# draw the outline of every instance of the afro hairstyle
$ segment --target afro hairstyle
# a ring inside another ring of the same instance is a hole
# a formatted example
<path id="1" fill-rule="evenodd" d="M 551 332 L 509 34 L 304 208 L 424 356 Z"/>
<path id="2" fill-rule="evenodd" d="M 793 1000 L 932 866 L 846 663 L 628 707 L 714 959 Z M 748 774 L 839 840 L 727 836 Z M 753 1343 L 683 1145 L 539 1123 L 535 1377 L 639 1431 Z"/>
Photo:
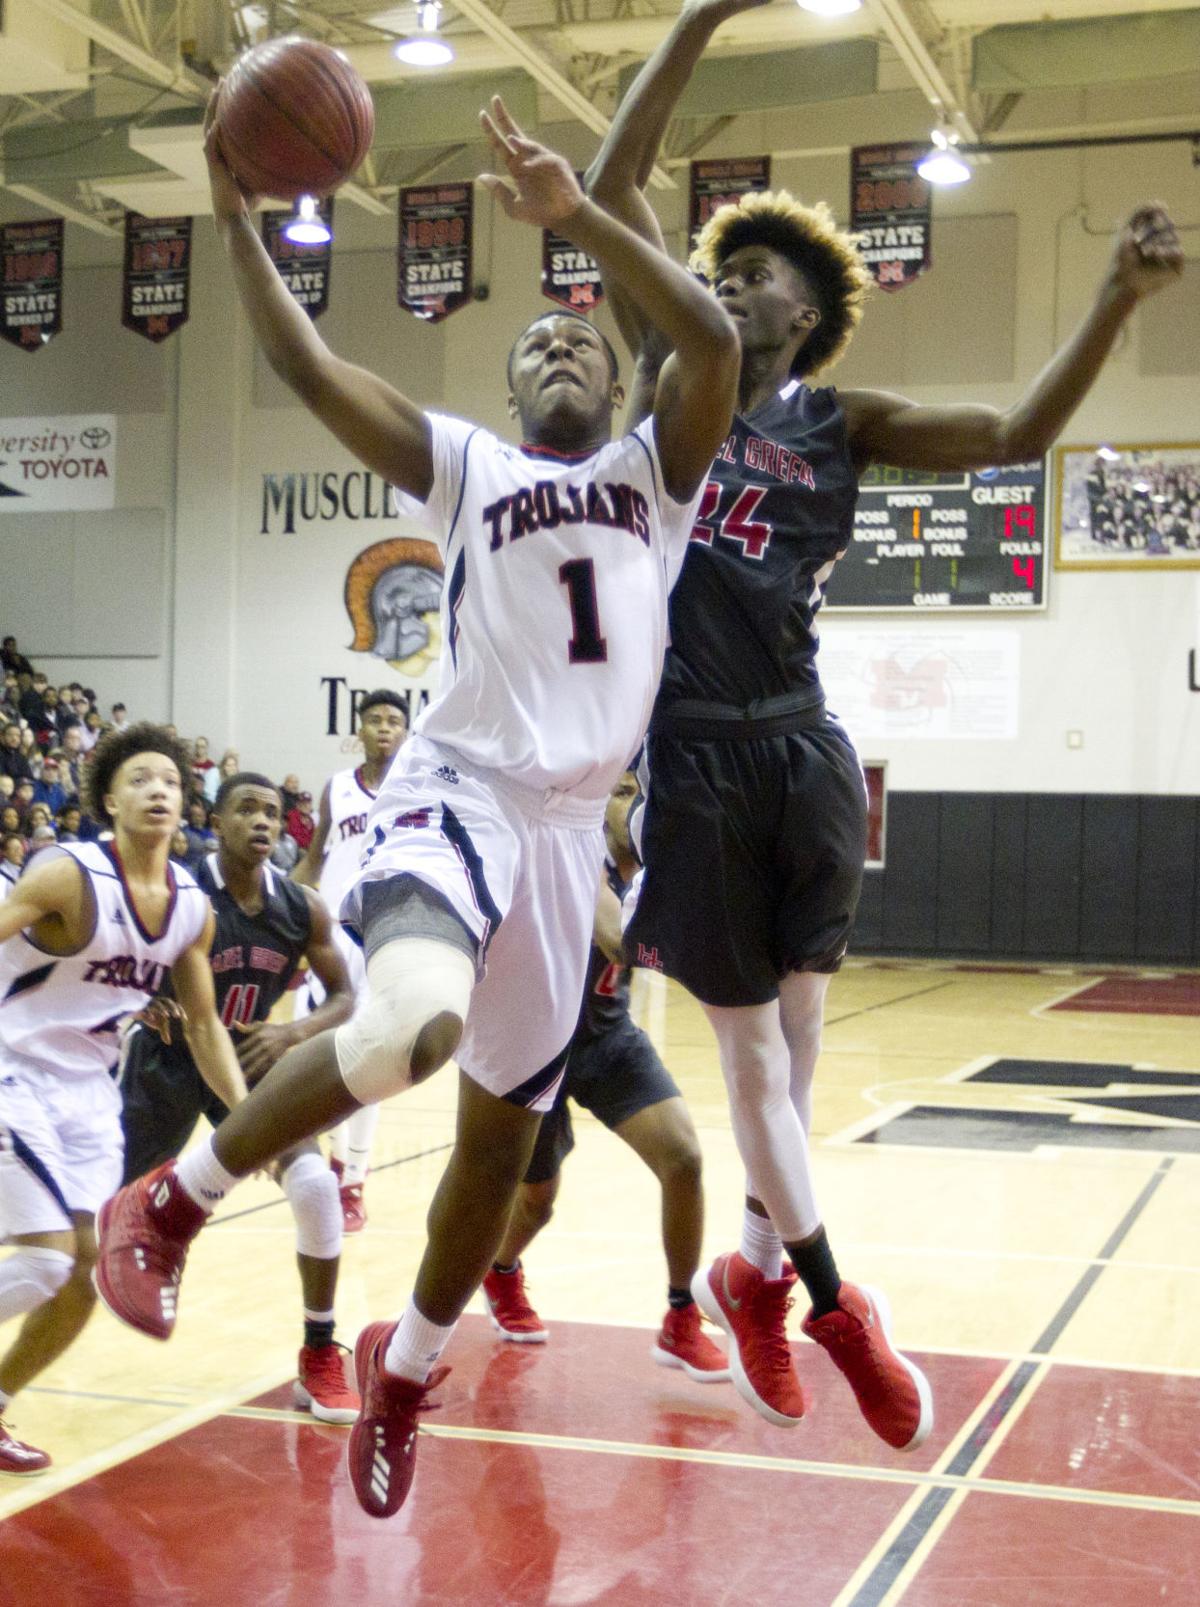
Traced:
<path id="1" fill-rule="evenodd" d="M 169 734 L 164 727 L 141 721 L 121 731 L 113 731 L 96 745 L 86 776 L 84 802 L 91 817 L 104 827 L 111 828 L 114 823 L 104 802 L 117 771 L 127 760 L 140 753 L 153 752 L 171 759 L 179 770 L 185 798 L 191 773 L 191 759 L 183 743 Z"/>

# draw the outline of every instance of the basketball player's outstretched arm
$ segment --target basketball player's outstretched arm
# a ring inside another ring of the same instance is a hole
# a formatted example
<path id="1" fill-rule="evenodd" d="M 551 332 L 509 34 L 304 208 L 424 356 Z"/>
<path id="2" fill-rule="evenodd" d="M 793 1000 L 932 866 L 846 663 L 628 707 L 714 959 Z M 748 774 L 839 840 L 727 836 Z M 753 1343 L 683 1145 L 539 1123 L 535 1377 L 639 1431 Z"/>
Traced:
<path id="1" fill-rule="evenodd" d="M 643 193 L 675 107 L 714 32 L 725 20 L 767 4 L 769 0 L 687 0 L 672 30 L 642 68 L 621 103 L 598 154 L 585 175 L 585 191 L 609 214 L 618 218 L 648 243 L 666 251 L 659 222 Z M 620 285 L 604 279 L 616 322 L 637 364 L 631 393 L 630 416 L 636 420 L 649 414 L 659 371 L 671 346 Z"/>
<path id="2" fill-rule="evenodd" d="M 218 1016 L 210 956 L 215 928 L 215 915 L 210 911 L 205 927 L 196 942 L 177 959 L 171 970 L 173 989 L 183 1013 L 184 1034 L 188 1048 L 205 1083 L 230 1109 L 246 1097 L 245 1080 L 228 1033 Z"/>
<path id="3" fill-rule="evenodd" d="M 311 889 L 305 889 L 311 924 L 306 956 L 310 968 L 324 988 L 326 996 L 320 1007 L 290 1022 L 255 1021 L 245 1025 L 233 1023 L 239 1035 L 237 1050 L 239 1061 L 247 1079 L 253 1085 L 291 1048 L 325 1030 L 336 1028 L 349 1019 L 354 1007 L 354 996 L 344 962 L 334 942 L 332 921 L 328 909 Z"/>
<path id="4" fill-rule="evenodd" d="M 1048 450 L 1094 382 L 1129 315 L 1140 301 L 1177 281 L 1183 272 L 1183 253 L 1174 224 L 1162 203 L 1138 207 L 1117 235 L 1110 263 L 1092 306 L 1074 335 L 1054 356 L 1015 405 L 1004 411 L 985 406 L 924 406 L 884 392 L 850 390 L 840 393 L 851 445 L 860 468 L 872 462 L 922 469 L 965 469 L 1006 464 L 1040 457 Z"/>
<path id="5" fill-rule="evenodd" d="M 372 372 L 339 359 L 322 341 L 311 320 L 286 289 L 257 233 L 250 215 L 249 202 L 223 159 L 213 126 L 215 92 L 206 115 L 206 147 L 216 228 L 231 262 L 237 290 L 257 339 L 276 374 L 364 465 L 401 489 L 425 501 L 433 487 L 431 428 L 423 410 Z"/>
<path id="6" fill-rule="evenodd" d="M 566 160 L 524 136 L 497 97 L 481 118 L 487 136 L 513 187 L 494 174 L 482 175 L 482 182 L 497 195 L 508 216 L 538 227 L 553 227 L 599 262 L 609 281 L 622 286 L 648 320 L 663 332 L 674 353 L 663 368 L 654 402 L 655 435 L 666 488 L 675 500 L 688 500 L 705 478 L 713 456 L 725 438 L 733 412 L 740 359 L 736 329 L 716 300 L 683 269 L 584 196 Z"/>

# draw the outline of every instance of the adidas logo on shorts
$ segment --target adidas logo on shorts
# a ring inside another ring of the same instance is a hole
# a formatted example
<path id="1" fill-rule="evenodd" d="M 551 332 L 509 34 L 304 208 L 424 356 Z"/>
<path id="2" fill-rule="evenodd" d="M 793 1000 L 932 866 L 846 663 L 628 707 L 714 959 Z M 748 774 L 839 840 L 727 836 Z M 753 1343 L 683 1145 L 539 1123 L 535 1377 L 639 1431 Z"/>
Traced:
<path id="1" fill-rule="evenodd" d="M 457 770 L 448 765 L 441 765 L 434 772 L 435 778 L 440 779 L 450 784 L 457 785 L 459 782 L 459 776 Z"/>

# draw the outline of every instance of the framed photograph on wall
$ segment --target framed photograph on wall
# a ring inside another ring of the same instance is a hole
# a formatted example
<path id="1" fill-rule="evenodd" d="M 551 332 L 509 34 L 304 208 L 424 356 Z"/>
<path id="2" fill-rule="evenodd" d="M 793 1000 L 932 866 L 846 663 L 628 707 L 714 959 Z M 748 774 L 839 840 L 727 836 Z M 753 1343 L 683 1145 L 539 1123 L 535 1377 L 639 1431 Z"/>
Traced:
<path id="1" fill-rule="evenodd" d="M 1056 567 L 1065 570 L 1200 569 L 1200 443 L 1081 446 L 1056 447 Z"/>

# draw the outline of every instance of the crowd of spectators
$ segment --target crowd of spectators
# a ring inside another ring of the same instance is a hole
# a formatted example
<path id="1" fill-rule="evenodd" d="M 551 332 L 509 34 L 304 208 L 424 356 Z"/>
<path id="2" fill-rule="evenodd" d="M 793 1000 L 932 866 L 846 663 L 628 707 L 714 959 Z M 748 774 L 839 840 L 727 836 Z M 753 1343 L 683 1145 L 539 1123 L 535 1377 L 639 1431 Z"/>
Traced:
<path id="1" fill-rule="evenodd" d="M 0 898 L 4 897 L 34 854 L 55 843 L 95 840 L 105 834 L 83 806 L 85 772 L 96 743 L 110 730 L 121 730 L 131 723 L 124 703 L 113 703 L 105 717 L 93 689 L 74 682 L 56 687 L 20 651 L 16 637 L 8 635 L 0 646 L 3 683 L 0 693 Z M 183 820 L 172 842 L 171 857 L 193 870 L 217 843 L 210 816 L 221 781 L 242 769 L 238 752 L 229 749 L 215 762 L 206 737 L 183 739 L 192 761 Z M 310 842 L 315 826 L 311 793 L 301 790 L 298 778 L 290 773 L 280 785 L 286 826 L 272 859 L 284 871 L 290 870 Z"/>
<path id="2" fill-rule="evenodd" d="M 1134 463 L 1108 461 L 1098 454 L 1086 482 L 1092 540 L 1103 546 L 1153 556 L 1192 554 L 1200 551 L 1200 472 L 1194 463 L 1169 462 L 1140 454 Z"/>

